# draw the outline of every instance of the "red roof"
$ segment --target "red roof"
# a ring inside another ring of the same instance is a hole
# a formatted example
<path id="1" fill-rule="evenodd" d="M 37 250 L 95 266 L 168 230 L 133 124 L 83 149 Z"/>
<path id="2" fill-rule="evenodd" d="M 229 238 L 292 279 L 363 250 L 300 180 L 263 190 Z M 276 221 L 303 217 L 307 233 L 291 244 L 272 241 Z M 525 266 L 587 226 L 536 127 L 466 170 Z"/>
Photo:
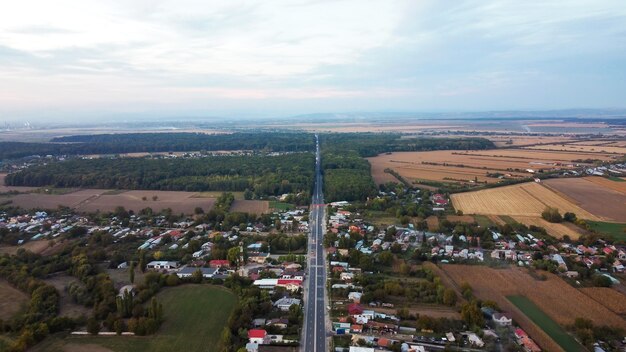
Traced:
<path id="1" fill-rule="evenodd" d="M 264 337 L 268 334 L 267 333 L 265 330 L 261 329 L 253 329 L 248 331 L 248 338 L 266 338 Z"/>
<path id="2" fill-rule="evenodd" d="M 230 262 L 227 260 L 211 260 L 209 263 L 210 266 L 212 267 L 229 266 L 230 266 Z"/>
<path id="3" fill-rule="evenodd" d="M 278 279 L 277 284 L 278 285 L 282 285 L 293 284 L 300 285 L 302 284 L 302 280 L 298 279 Z"/>
<path id="4" fill-rule="evenodd" d="M 350 315 L 354 315 L 363 313 L 363 308 L 358 304 L 355 303 L 348 306 L 348 311 Z"/>

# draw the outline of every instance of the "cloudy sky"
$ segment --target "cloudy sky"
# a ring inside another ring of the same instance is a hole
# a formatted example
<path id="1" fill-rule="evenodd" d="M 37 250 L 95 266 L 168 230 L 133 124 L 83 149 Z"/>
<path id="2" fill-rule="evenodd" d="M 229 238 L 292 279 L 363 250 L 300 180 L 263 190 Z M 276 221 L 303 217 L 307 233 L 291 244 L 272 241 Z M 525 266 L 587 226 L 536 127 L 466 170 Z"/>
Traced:
<path id="1" fill-rule="evenodd" d="M 475 111 L 486 110 L 626 107 L 626 3 L 622 0 L 451 0 L 369 1 L 293 0 L 289 1 L 85 0 L 24 0 L 4 2 L 0 15 L 0 121 L 15 118 L 91 118 L 122 115 L 171 116 L 257 115 L 261 116 L 350 111 Z"/>

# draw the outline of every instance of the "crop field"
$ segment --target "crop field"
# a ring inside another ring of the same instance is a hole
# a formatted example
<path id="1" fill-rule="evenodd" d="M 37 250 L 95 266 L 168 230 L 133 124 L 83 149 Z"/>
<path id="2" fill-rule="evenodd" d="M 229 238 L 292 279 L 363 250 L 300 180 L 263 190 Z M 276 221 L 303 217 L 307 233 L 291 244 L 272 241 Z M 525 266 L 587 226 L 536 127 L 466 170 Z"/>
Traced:
<path id="1" fill-rule="evenodd" d="M 469 215 L 447 215 L 446 218 L 448 221 L 453 222 L 472 223 L 476 223 L 476 221 L 474 217 Z"/>
<path id="2" fill-rule="evenodd" d="M 581 288 L 580 291 L 601 304 L 615 313 L 622 315 L 626 314 L 626 296 L 622 293 L 616 290 L 611 288 L 599 287 L 590 287 L 586 288 Z"/>
<path id="3" fill-rule="evenodd" d="M 514 220 L 518 222 L 527 226 L 533 225 L 545 228 L 548 234 L 556 238 L 562 238 L 566 235 L 575 240 L 579 238 L 583 233 L 582 229 L 573 224 L 564 222 L 560 223 L 551 223 L 547 221 L 540 217 L 514 216 Z"/>
<path id="4" fill-rule="evenodd" d="M 71 241 L 66 241 L 62 242 L 49 240 L 43 240 L 38 240 L 25 242 L 24 244 L 17 246 L 0 246 L 0 254 L 4 254 L 15 255 L 19 249 L 23 249 L 44 256 L 53 255 L 58 253 Z"/>
<path id="5" fill-rule="evenodd" d="M 539 217 L 547 206 L 558 208 L 561 213 L 568 212 L 573 212 L 581 219 L 599 220 L 600 218 L 576 205 L 572 202 L 538 183 L 533 182 L 525 183 L 502 187 L 471 192 L 460 193 L 451 195 L 451 199 L 455 209 L 460 210 L 465 214 L 498 215 Z"/>
<path id="6" fill-rule="evenodd" d="M 95 336 L 83 337 L 51 338 L 36 346 L 32 351 L 65 352 L 69 349 L 74 352 L 101 351 L 112 351 L 116 352 L 137 351 L 172 352 L 178 351 L 193 352 L 199 351 L 218 352 L 220 347 L 218 342 L 223 328 L 235 306 L 236 298 L 233 293 L 220 287 L 201 285 L 185 285 L 177 287 L 164 289 L 157 297 L 163 305 L 165 320 L 159 332 L 155 335 L 146 337 L 114 336 L 99 337 Z M 99 350 L 93 347 L 99 345 Z"/>
<path id="7" fill-rule="evenodd" d="M 530 300 L 523 296 L 507 296 L 508 300 L 510 301 L 536 324 L 566 351 L 579 351 L 584 349 L 578 342 L 553 320 L 548 316 Z"/>
<path id="8" fill-rule="evenodd" d="M 586 177 L 584 178 L 554 179 L 546 180 L 543 184 L 564 198 L 568 199 L 580 207 L 604 220 L 626 222 L 626 194 L 612 189 L 605 186 L 606 182 L 612 182 L 616 184 L 615 188 L 619 188 L 622 183 L 609 180 L 604 181 L 600 181 L 595 177 L 592 182 Z"/>
<path id="9" fill-rule="evenodd" d="M 439 229 L 439 220 L 437 216 L 431 215 L 425 219 L 428 226 L 429 231 L 438 231 Z"/>
<path id="10" fill-rule="evenodd" d="M 235 200 L 231 206 L 230 211 L 235 212 L 246 212 L 246 213 L 259 215 L 269 213 L 270 211 L 269 201 L 261 200 Z"/>
<path id="11" fill-rule="evenodd" d="M 112 211 L 119 206 L 137 212 L 150 206 L 156 212 L 170 207 L 175 213 L 193 214 L 195 207 L 200 207 L 205 211 L 211 210 L 215 202 L 215 197 L 202 197 L 193 192 L 165 191 L 114 191 L 99 189 L 84 189 L 62 194 L 48 194 L 32 193 L 15 195 L 10 197 L 12 204 L 27 209 L 55 209 L 61 206 L 69 207 L 81 212 Z"/>
<path id="12" fill-rule="evenodd" d="M 600 233 L 605 234 L 611 236 L 615 240 L 619 240 L 626 241 L 626 223 L 615 223 L 595 221 L 590 221 L 586 222 L 591 226 L 592 229 Z"/>
<path id="13" fill-rule="evenodd" d="M 500 149 L 496 150 L 464 151 L 397 152 L 379 155 L 368 159 L 372 167 L 372 175 L 378 184 L 397 180 L 391 175 L 383 171 L 390 168 L 406 179 L 414 181 L 421 180 L 460 183 L 484 182 L 489 183 L 496 183 L 502 180 L 496 177 L 488 177 L 487 173 L 500 174 L 509 179 L 531 177 L 532 173 L 526 170 L 552 170 L 571 169 L 577 164 L 576 160 L 587 159 L 611 160 L 614 156 L 608 154 L 594 153 L 577 153 L 553 151 L 538 151 L 522 149 Z"/>
<path id="14" fill-rule="evenodd" d="M 25 304 L 28 300 L 28 296 L 24 293 L 20 291 L 12 286 L 6 281 L 0 279 L 0 319 L 7 321 L 16 313 L 22 308 L 22 304 Z"/>
<path id="15" fill-rule="evenodd" d="M 601 186 L 621 193 L 626 194 L 626 182 L 622 179 L 618 178 L 613 180 L 603 177 L 591 176 L 584 179 L 593 183 Z"/>
<path id="16" fill-rule="evenodd" d="M 619 144 L 608 143 L 606 142 L 587 142 L 565 143 L 545 144 L 525 147 L 525 149 L 540 150 L 564 151 L 575 152 L 593 153 L 614 154 L 626 154 L 626 147 Z"/>
<path id="17" fill-rule="evenodd" d="M 525 296 L 552 319 L 562 326 L 573 323 L 576 317 L 585 317 L 592 320 L 595 324 L 626 328 L 626 320 L 583 293 L 569 285 L 556 275 L 545 273 L 548 278 L 544 281 L 539 281 L 527 274 L 525 269 L 515 267 L 506 269 L 497 269 L 481 266 L 457 265 L 443 265 L 442 269 L 451 279 L 457 287 L 466 282 L 472 287 L 475 295 L 480 299 L 487 299 L 495 301 L 503 310 L 509 312 L 520 325 L 541 346 L 552 351 L 561 350 L 548 336 L 519 309 L 512 304 L 506 297 L 520 295 Z"/>

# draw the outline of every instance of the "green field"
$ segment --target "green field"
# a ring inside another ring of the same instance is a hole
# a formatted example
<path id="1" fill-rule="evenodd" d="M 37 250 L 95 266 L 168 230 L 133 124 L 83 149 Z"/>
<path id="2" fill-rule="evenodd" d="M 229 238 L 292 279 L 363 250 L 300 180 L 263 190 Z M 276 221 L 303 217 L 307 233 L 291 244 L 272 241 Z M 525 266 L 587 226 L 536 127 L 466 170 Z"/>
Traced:
<path id="1" fill-rule="evenodd" d="M 507 296 L 507 299 L 523 312 L 528 317 L 558 344 L 566 351 L 584 351 L 585 349 L 570 335 L 560 326 L 531 301 L 524 296 Z"/>
<path id="2" fill-rule="evenodd" d="M 295 205 L 294 204 L 277 201 L 270 201 L 269 204 L 270 208 L 274 210 L 285 211 L 295 209 Z"/>
<path id="3" fill-rule="evenodd" d="M 592 229 L 599 233 L 604 234 L 611 236 L 615 240 L 626 241 L 626 224 L 620 223 L 614 223 L 595 221 L 586 220 L 586 221 Z"/>
<path id="4" fill-rule="evenodd" d="M 221 287 L 202 285 L 185 285 L 177 287 L 164 289 L 157 297 L 164 307 L 165 321 L 159 332 L 154 336 L 140 337 L 103 336 L 52 338 L 48 339 L 36 347 L 33 351 L 48 351 L 52 352 L 69 350 L 76 351 L 92 351 L 96 345 L 116 352 L 139 351 L 172 352 L 179 351 L 190 352 L 199 351 L 218 352 L 220 335 L 236 303 L 236 296 L 231 292 Z"/>
<path id="5" fill-rule="evenodd" d="M 510 216 L 504 215 L 499 215 L 499 218 L 503 220 L 506 223 L 510 225 L 514 225 L 518 223 L 517 221 Z"/>
<path id="6" fill-rule="evenodd" d="M 484 228 L 487 228 L 495 225 L 489 218 L 483 215 L 474 215 L 474 218 L 478 225 Z"/>

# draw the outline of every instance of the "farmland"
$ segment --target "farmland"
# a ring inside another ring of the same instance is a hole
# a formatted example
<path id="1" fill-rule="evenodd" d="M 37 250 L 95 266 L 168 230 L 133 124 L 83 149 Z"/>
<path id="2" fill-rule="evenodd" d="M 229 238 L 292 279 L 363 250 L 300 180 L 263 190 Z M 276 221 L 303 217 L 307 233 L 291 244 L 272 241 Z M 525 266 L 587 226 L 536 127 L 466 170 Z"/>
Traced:
<path id="1" fill-rule="evenodd" d="M 149 207 L 156 211 L 160 211 L 169 208 L 174 212 L 191 214 L 197 206 L 206 211 L 211 209 L 215 202 L 214 198 L 197 197 L 195 192 L 163 191 L 117 191 L 113 192 L 101 189 L 84 189 L 62 194 L 41 194 L 33 193 L 19 194 L 9 198 L 13 205 L 28 209 L 34 208 L 43 209 L 55 209 L 61 206 L 72 208 L 80 212 L 113 211 L 117 206 L 122 206 L 129 210 L 137 211 Z"/>
<path id="2" fill-rule="evenodd" d="M 7 282 L 3 280 L 0 280 L 0 319 L 7 321 L 16 313 L 22 308 L 22 304 L 26 303 L 28 300 L 28 296 L 22 292 L 13 287 Z"/>
<path id="3" fill-rule="evenodd" d="M 243 212 L 251 214 L 255 214 L 257 215 L 269 213 L 270 211 L 269 201 L 261 200 L 235 200 L 231 206 L 230 211 L 235 212 Z"/>
<path id="4" fill-rule="evenodd" d="M 430 181 L 460 183 L 496 183 L 502 181 L 498 176 L 510 179 L 518 179 L 533 176 L 527 169 L 543 171 L 573 169 L 580 159 L 597 159 L 605 161 L 611 160 L 614 156 L 608 154 L 594 153 L 577 153 L 545 151 L 537 151 L 521 149 L 500 149 L 496 150 L 466 151 L 452 151 L 396 152 L 379 155 L 375 157 L 368 158 L 372 167 L 372 174 L 375 180 L 379 184 L 391 181 L 393 176 L 383 171 L 390 168 L 409 181 Z"/>
<path id="5" fill-rule="evenodd" d="M 600 181 L 596 178 L 582 178 L 572 178 L 570 179 L 556 179 L 546 180 L 543 184 L 553 191 L 576 204 L 587 211 L 603 219 L 611 221 L 626 221 L 626 193 L 625 193 L 606 187 L 608 181 L 616 184 L 615 188 L 619 188 L 623 182 L 617 182 L 606 179 Z"/>
<path id="6" fill-rule="evenodd" d="M 549 317 L 529 299 L 523 296 L 509 296 L 506 298 L 510 301 L 546 333 L 566 351 L 574 351 L 583 349 L 581 345 L 561 327 L 553 320 Z"/>
<path id="7" fill-rule="evenodd" d="M 513 317 L 543 348 L 551 350 L 561 350 L 551 339 L 507 299 L 506 296 L 522 295 L 526 297 L 536 305 L 552 319 L 562 326 L 573 323 L 577 317 L 585 317 L 600 325 L 607 325 L 626 329 L 626 321 L 604 306 L 568 284 L 558 277 L 546 272 L 547 279 L 543 281 L 536 280 L 520 268 L 496 269 L 480 266 L 456 265 L 443 265 L 442 269 L 458 288 L 465 281 L 472 287 L 476 296 L 480 299 L 487 299 L 495 301 L 504 310 L 511 313 Z"/>
<path id="8" fill-rule="evenodd" d="M 230 291 L 217 287 L 194 285 L 189 285 L 166 289 L 158 295 L 159 301 L 163 303 L 166 321 L 161 328 L 161 332 L 149 337 L 71 337 L 63 340 L 51 338 L 36 347 L 33 351 L 47 351 L 56 352 L 66 351 L 68 346 L 74 351 L 93 351 L 92 346 L 102 346 L 101 351 L 111 350 L 116 352 L 133 351 L 154 351 L 158 352 L 181 351 L 191 352 L 198 351 L 218 352 L 220 347 L 218 342 L 224 325 L 235 306 L 236 298 Z"/>
<path id="9" fill-rule="evenodd" d="M 479 266 L 453 265 L 443 265 L 443 270 L 457 283 L 468 282 L 472 287 L 477 297 L 485 299 L 493 299 L 501 303 L 503 296 L 518 295 L 524 295 L 536 304 L 553 319 L 563 325 L 572 323 L 576 317 L 585 316 L 600 325 L 606 324 L 622 328 L 626 327 L 626 321 L 578 290 L 572 287 L 555 275 L 546 272 L 547 280 L 543 281 L 538 281 L 526 273 L 524 269 L 519 268 L 501 269 L 495 269 Z"/>
<path id="10" fill-rule="evenodd" d="M 539 217 L 547 205 L 559 209 L 561 213 L 568 212 L 573 212 L 580 218 L 594 220 L 599 220 L 600 218 L 537 183 L 530 182 L 515 185 L 451 195 L 452 202 L 456 210 L 460 210 L 467 214 L 498 215 L 521 216 Z"/>
<path id="11" fill-rule="evenodd" d="M 567 235 L 571 239 L 575 240 L 579 238 L 583 233 L 581 229 L 575 225 L 570 223 L 551 223 L 547 221 L 540 217 L 514 216 L 513 219 L 518 222 L 527 226 L 535 225 L 546 229 L 547 233 L 552 236 L 556 238 L 562 238 Z"/>
<path id="12" fill-rule="evenodd" d="M 597 232 L 608 235 L 612 237 L 616 240 L 626 241 L 626 223 L 613 223 L 597 221 L 587 221 L 591 228 Z"/>
<path id="13" fill-rule="evenodd" d="M 626 314 L 626 296 L 622 293 L 616 290 L 611 288 L 599 287 L 589 287 L 585 288 L 581 288 L 580 291 L 587 295 L 591 298 L 598 302 L 617 314 L 621 315 Z"/>

